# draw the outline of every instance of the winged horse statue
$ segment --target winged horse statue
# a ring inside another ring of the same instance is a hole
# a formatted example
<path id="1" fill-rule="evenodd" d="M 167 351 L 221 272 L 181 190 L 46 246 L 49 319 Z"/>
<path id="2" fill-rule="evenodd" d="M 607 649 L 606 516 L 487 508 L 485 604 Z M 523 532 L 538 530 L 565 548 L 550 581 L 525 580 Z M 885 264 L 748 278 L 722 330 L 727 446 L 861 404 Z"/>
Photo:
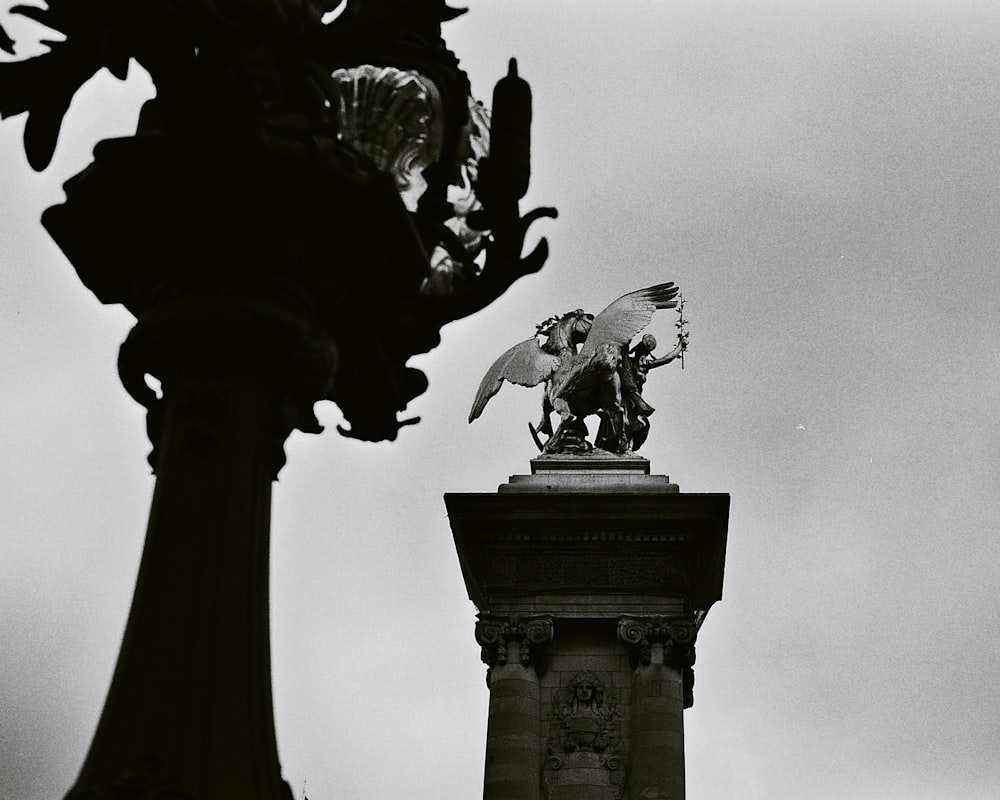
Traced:
<path id="1" fill-rule="evenodd" d="M 619 367 L 633 338 L 649 325 L 656 310 L 676 307 L 679 290 L 671 281 L 628 293 L 614 301 L 595 317 L 579 309 L 548 320 L 540 325 L 536 335 L 512 347 L 496 360 L 481 381 L 469 417 L 470 423 L 480 416 L 489 400 L 499 391 L 505 381 L 527 387 L 546 383 L 541 421 L 537 428 L 528 424 L 543 453 L 580 453 L 593 448 L 586 440 L 585 417 L 599 413 L 603 421 L 596 446 L 620 454 L 627 453 L 629 443 Z M 553 434 L 551 415 L 554 410 L 562 421 Z M 538 433 L 548 435 L 548 440 L 543 445 Z"/>

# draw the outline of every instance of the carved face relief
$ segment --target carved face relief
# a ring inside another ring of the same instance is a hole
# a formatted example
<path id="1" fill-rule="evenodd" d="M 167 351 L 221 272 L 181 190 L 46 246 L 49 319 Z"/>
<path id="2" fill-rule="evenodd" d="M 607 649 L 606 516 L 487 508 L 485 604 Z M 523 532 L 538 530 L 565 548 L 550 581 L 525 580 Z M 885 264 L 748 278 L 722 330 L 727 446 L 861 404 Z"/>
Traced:
<path id="1" fill-rule="evenodd" d="M 548 800 L 574 800 L 582 782 L 588 786 L 589 796 L 620 800 L 623 794 L 625 775 L 620 749 L 621 739 L 618 694 L 589 671 L 576 673 L 554 698 L 549 726 L 548 755 L 543 773 L 543 784 Z"/>
<path id="2" fill-rule="evenodd" d="M 588 672 L 581 672 L 574 676 L 555 700 L 553 706 L 552 734 L 549 743 L 550 750 L 567 753 L 578 752 L 602 752 L 610 746 L 614 746 L 618 739 L 617 724 L 618 711 L 616 698 L 608 695 L 605 684 Z"/>

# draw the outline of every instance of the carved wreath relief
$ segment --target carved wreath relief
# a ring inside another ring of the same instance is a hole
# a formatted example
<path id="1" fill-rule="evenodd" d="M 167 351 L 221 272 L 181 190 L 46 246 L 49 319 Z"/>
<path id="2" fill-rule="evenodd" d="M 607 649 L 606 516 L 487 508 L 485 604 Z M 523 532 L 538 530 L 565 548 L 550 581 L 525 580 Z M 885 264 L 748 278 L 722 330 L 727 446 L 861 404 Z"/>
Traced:
<path id="1" fill-rule="evenodd" d="M 581 785 L 607 787 L 606 798 L 620 800 L 624 787 L 625 773 L 621 751 L 619 695 L 590 672 L 583 671 L 576 674 L 554 698 L 549 726 L 548 753 L 543 779 L 547 800 L 570 800 Z"/>

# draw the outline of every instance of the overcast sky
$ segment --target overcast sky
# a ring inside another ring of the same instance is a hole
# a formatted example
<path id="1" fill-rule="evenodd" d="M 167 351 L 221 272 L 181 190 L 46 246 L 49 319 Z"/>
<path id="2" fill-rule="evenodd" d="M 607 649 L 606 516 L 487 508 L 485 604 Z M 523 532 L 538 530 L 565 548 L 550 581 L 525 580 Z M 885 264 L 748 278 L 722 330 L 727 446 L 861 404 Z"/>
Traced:
<path id="1" fill-rule="evenodd" d="M 537 416 L 539 390 L 505 387 L 472 427 L 464 422 L 479 379 L 496 356 L 550 315 L 581 306 L 595 312 L 623 292 L 672 279 L 685 290 L 691 337 L 686 365 L 653 372 L 645 396 L 658 408 L 644 455 L 688 492 L 731 492 L 732 506 L 724 595 L 699 635 L 696 704 L 686 713 L 688 800 L 993 800 L 1000 782 L 998 529 L 1000 525 L 1000 376 L 996 265 L 1000 259 L 1000 4 L 993 2 L 806 2 L 470 0 L 471 12 L 444 30 L 484 101 L 514 55 L 535 95 L 533 184 L 525 205 L 556 205 L 561 217 L 535 226 L 551 243 L 550 263 L 488 310 L 446 329 L 442 346 L 420 361 L 431 387 L 411 408 L 424 419 L 393 444 L 366 445 L 337 436 L 338 409 L 321 403 L 322 436 L 293 435 L 274 496 L 272 567 L 273 682 L 282 768 L 298 799 L 306 783 L 311 800 L 432 800 L 480 797 L 488 697 L 473 624 L 441 496 L 446 491 L 492 491 L 511 474 L 527 472 L 533 449 L 524 424 Z M 136 68 L 127 86 L 104 75 L 77 98 L 50 170 L 36 176 L 23 161 L 18 118 L 0 124 L 0 698 L 0 800 L 53 800 L 73 783 L 98 719 L 129 608 L 152 487 L 142 411 L 119 386 L 114 359 L 132 321 L 122 308 L 100 306 L 37 222 L 42 209 L 62 200 L 61 182 L 85 166 L 97 139 L 130 132 L 149 84 Z M 667 311 L 651 328 L 665 346 L 675 318 Z"/>

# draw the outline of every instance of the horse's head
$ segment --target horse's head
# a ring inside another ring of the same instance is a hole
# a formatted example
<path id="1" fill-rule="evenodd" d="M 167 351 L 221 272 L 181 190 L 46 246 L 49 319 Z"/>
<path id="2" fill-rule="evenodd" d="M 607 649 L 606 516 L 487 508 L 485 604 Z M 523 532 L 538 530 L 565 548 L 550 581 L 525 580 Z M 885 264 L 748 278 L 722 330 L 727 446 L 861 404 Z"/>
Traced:
<path id="1" fill-rule="evenodd" d="M 586 339 L 592 327 L 594 315 L 587 313 L 581 308 L 563 315 L 560 321 L 560 326 L 567 342 L 572 346 L 583 343 Z"/>
<path id="2" fill-rule="evenodd" d="M 547 337 L 543 349 L 549 352 L 556 353 L 562 350 L 574 348 L 585 340 L 590 331 L 594 317 L 580 309 L 576 309 L 557 318 L 552 318 L 538 326 L 538 333 Z"/>

